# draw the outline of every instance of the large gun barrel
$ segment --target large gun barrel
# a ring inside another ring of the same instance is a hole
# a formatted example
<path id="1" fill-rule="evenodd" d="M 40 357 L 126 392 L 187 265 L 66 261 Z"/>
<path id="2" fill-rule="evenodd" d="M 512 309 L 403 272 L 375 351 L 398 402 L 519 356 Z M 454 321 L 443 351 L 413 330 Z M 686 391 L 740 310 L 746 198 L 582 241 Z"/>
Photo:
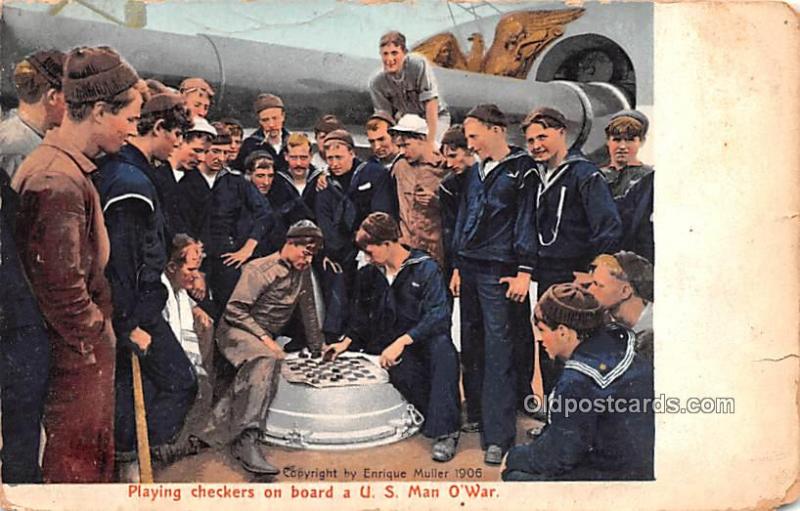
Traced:
<path id="1" fill-rule="evenodd" d="M 204 34 L 184 35 L 53 16 L 23 9 L 4 7 L 0 29 L 0 88 L 3 98 L 13 98 L 15 93 L 10 79 L 15 63 L 33 51 L 49 48 L 67 49 L 83 45 L 107 45 L 115 48 L 145 77 L 153 77 L 175 86 L 186 76 L 202 76 L 216 87 L 215 114 L 235 115 L 251 126 L 257 123 L 251 108 L 252 101 L 259 92 L 270 92 L 281 96 L 286 104 L 290 128 L 307 129 L 323 114 L 334 113 L 348 125 L 361 126 L 373 111 L 367 89 L 368 78 L 381 66 L 378 60 L 322 51 L 283 46 Z M 516 123 L 535 106 L 553 106 L 561 110 L 568 119 L 572 142 L 582 146 L 589 154 L 602 148 L 604 118 L 628 105 L 625 95 L 610 84 L 588 84 L 569 82 L 538 82 L 446 69 L 436 67 L 435 71 L 443 98 L 447 103 L 455 120 L 460 120 L 468 109 L 480 103 L 495 103 Z M 512 129 L 512 136 L 521 142 L 521 134 Z"/>

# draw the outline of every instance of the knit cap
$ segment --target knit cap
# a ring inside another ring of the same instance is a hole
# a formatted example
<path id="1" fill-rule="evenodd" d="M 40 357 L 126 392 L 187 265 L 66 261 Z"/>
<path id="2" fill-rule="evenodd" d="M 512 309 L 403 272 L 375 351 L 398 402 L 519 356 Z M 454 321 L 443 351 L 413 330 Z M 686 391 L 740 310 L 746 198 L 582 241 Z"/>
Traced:
<path id="1" fill-rule="evenodd" d="M 604 313 L 603 309 L 589 292 L 574 283 L 564 283 L 551 286 L 540 298 L 535 309 L 535 316 L 539 317 L 551 324 L 562 324 L 577 331 L 585 331 L 597 329 L 604 324 Z"/>
<path id="2" fill-rule="evenodd" d="M 64 68 L 63 90 L 67 101 L 71 103 L 85 103 L 110 99 L 132 87 L 140 80 L 136 71 L 112 48 L 104 46 L 98 47 L 82 47 L 74 49 L 67 56 Z"/>
<path id="3" fill-rule="evenodd" d="M 61 89 L 62 85 L 64 66 L 66 55 L 58 50 L 52 49 L 37 52 L 25 58 L 50 84 L 54 89 Z"/>

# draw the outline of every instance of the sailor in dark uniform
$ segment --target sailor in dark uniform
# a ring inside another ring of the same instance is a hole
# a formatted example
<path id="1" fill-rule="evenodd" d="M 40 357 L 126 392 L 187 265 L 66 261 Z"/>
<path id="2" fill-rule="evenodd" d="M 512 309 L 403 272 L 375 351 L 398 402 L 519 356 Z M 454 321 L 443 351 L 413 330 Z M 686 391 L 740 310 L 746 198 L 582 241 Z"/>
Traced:
<path id="1" fill-rule="evenodd" d="M 324 148 L 330 171 L 326 187 L 317 194 L 315 202 L 315 218 L 324 235 L 325 245 L 315 267 L 316 274 L 321 277 L 326 312 L 323 329 L 329 342 L 339 338 L 347 321 L 348 292 L 351 287 L 356 273 L 358 249 L 354 243 L 355 230 L 370 213 L 377 211 L 386 212 L 396 218 L 397 214 L 396 188 L 389 172 L 381 165 L 375 161 L 362 162 L 355 156 L 352 136 L 345 130 L 334 130 L 325 137 Z"/>
<path id="2" fill-rule="evenodd" d="M 429 254 L 419 249 L 409 249 L 399 243 L 400 231 L 398 224 L 386 213 L 376 212 L 367 217 L 356 234 L 356 242 L 368 255 L 372 263 L 359 270 L 354 290 L 349 324 L 341 341 L 326 347 L 325 351 L 336 355 L 348 349 L 380 356 L 380 364 L 388 370 L 392 384 L 425 416 L 423 434 L 434 439 L 431 458 L 442 463 L 454 457 L 459 434 L 460 418 L 458 381 L 459 377 L 458 358 L 450 336 L 451 310 L 440 267 Z"/>
<path id="3" fill-rule="evenodd" d="M 282 172 L 276 170 L 274 181 L 268 195 L 271 206 L 280 217 L 281 222 L 285 226 L 283 236 L 289 227 L 302 220 L 314 220 L 314 205 L 317 193 L 317 182 L 323 172 L 311 165 L 311 142 L 303 133 L 291 133 L 288 137 L 286 143 L 285 157 L 289 168 Z"/>
<path id="4" fill-rule="evenodd" d="M 529 152 L 537 164 L 537 182 L 534 226 L 537 245 L 537 267 L 534 273 L 539 296 L 553 284 L 573 281 L 573 272 L 584 270 L 596 255 L 616 252 L 622 235 L 622 223 L 608 187 L 599 169 L 578 150 L 568 148 L 566 120 L 562 113 L 552 108 L 544 107 L 533 110 L 524 120 L 522 126 Z M 561 367 L 559 362 L 542 355 L 540 359 L 544 393 L 548 394 L 557 380 Z"/>
<path id="5" fill-rule="evenodd" d="M 131 365 L 131 351 L 140 357 L 150 444 L 158 461 L 169 462 L 175 446 L 169 445 L 177 436 L 196 394 L 197 382 L 190 361 L 162 315 L 168 292 L 160 279 L 166 265 L 168 250 L 165 235 L 165 219 L 156 186 L 154 160 L 165 161 L 181 140 L 182 132 L 191 126 L 182 98 L 177 94 L 166 93 L 153 96 L 144 104 L 137 128 L 138 134 L 119 153 L 103 160 L 95 183 L 100 195 L 111 247 L 110 259 L 106 272 L 111 285 L 114 308 L 113 324 L 117 339 L 115 441 L 119 460 L 123 462 L 135 461 L 136 437 Z"/>
<path id="6" fill-rule="evenodd" d="M 541 297 L 535 309 L 534 322 L 541 332 L 543 345 L 550 355 L 565 360 L 564 369 L 548 401 L 548 422 L 540 436 L 531 443 L 515 447 L 509 451 L 502 476 L 505 481 L 585 480 L 652 480 L 654 439 L 653 386 L 653 367 L 635 352 L 635 335 L 619 324 L 604 325 L 603 307 L 581 286 L 573 283 L 553 285 Z"/>
<path id="7" fill-rule="evenodd" d="M 239 278 L 242 265 L 251 258 L 269 226 L 269 211 L 267 203 L 252 183 L 247 182 L 241 174 L 225 167 L 231 136 L 224 127 L 220 126 L 204 161 L 199 164 L 198 171 L 186 174 L 178 185 L 182 195 L 181 214 L 190 236 L 201 241 L 208 256 L 202 263 L 214 305 L 211 315 L 218 321 Z"/>

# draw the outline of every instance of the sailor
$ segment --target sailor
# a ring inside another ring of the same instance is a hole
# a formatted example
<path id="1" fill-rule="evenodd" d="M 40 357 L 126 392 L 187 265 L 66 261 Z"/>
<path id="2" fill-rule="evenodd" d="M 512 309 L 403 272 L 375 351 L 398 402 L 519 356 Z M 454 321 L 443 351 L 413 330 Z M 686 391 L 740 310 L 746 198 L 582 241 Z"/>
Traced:
<path id="1" fill-rule="evenodd" d="M 107 272 L 111 286 L 114 309 L 113 324 L 117 336 L 115 442 L 118 463 L 124 464 L 136 461 L 136 420 L 134 407 L 131 353 L 138 355 L 140 360 L 151 449 L 157 462 L 168 462 L 166 452 L 170 450 L 196 394 L 197 382 L 190 363 L 176 337 L 161 314 L 167 300 L 168 288 L 161 282 L 169 251 L 162 206 L 157 193 L 154 161 L 166 161 L 170 154 L 180 143 L 183 131 L 192 127 L 181 95 L 166 93 L 155 95 L 144 103 L 137 126 L 137 134 L 116 154 L 104 159 L 94 180 L 100 194 L 105 221 L 110 240 L 111 254 Z"/>
<path id="2" fill-rule="evenodd" d="M 186 232 L 186 227 L 183 221 L 180 204 L 182 200 L 178 184 L 185 174 L 196 170 L 201 161 L 204 161 L 206 154 L 210 147 L 210 141 L 216 135 L 216 131 L 208 121 L 201 117 L 195 117 L 190 128 L 184 132 L 183 137 L 177 148 L 173 150 L 168 159 L 156 165 L 155 182 L 161 204 L 164 211 L 166 226 L 166 239 L 170 240 L 175 234 Z"/>
<path id="3" fill-rule="evenodd" d="M 48 387 L 50 344 L 45 323 L 21 264 L 14 237 L 15 219 L 18 198 L 10 186 L 10 178 L 0 170 L 0 258 L 0 289 L 4 290 L 0 298 L 0 384 L 2 391 L 2 440 L 2 482 L 13 484 L 33 484 L 42 482 L 42 473 L 39 463 L 42 418 Z"/>
<path id="4" fill-rule="evenodd" d="M 649 121 L 645 115 L 635 110 L 624 110 L 612 115 L 605 129 L 607 150 L 609 154 L 609 164 L 600 169 L 610 188 L 615 200 L 625 195 L 636 182 L 645 176 L 653 172 L 653 167 L 642 163 L 638 155 L 640 148 L 644 143 L 649 125 Z"/>
<path id="5" fill-rule="evenodd" d="M 447 173 L 440 183 L 437 193 L 441 211 L 444 258 L 443 272 L 447 283 L 452 279 L 454 253 L 453 240 L 459 206 L 464 187 L 467 170 L 475 164 L 475 159 L 467 144 L 462 124 L 455 124 L 446 131 L 442 139 L 441 151 Z M 481 426 L 480 399 L 481 401 L 480 389 L 473 385 L 464 385 L 464 397 L 466 404 L 466 418 L 461 430 L 466 433 L 480 433 Z M 475 331 L 461 331 L 461 337 L 478 338 L 483 335 L 482 322 L 477 318 L 469 324 Z M 481 368 L 470 368 L 470 375 L 479 374 Z M 468 370 L 462 365 L 462 373 L 466 375 Z M 466 359 L 462 358 L 460 363 L 465 364 Z"/>
<path id="6" fill-rule="evenodd" d="M 653 214 L 654 168 L 641 162 L 638 153 L 645 141 L 649 126 L 649 120 L 644 114 L 636 110 L 623 110 L 613 115 L 605 129 L 608 150 L 610 158 L 609 164 L 600 170 L 609 185 L 623 223 L 623 234 L 619 248 L 639 254 L 651 262 L 655 263 Z"/>
<path id="7" fill-rule="evenodd" d="M 654 229 L 654 186 L 655 172 L 650 172 L 634 183 L 628 191 L 621 197 L 615 200 L 623 225 L 623 235 L 620 248 L 640 254 L 654 264 L 655 260 Z"/>
<path id="8" fill-rule="evenodd" d="M 394 165 L 399 161 L 403 159 L 403 155 L 395 143 L 393 136 L 390 134 L 389 129 L 395 125 L 395 119 L 387 112 L 378 110 L 372 114 L 365 125 L 365 132 L 373 155 L 366 161 L 380 164 L 389 171 L 392 181 L 392 188 L 396 190 L 396 181 L 393 169 Z M 394 211 L 399 211 L 399 203 L 393 205 Z M 399 198 L 395 196 L 394 199 L 399 202 Z"/>
<path id="9" fill-rule="evenodd" d="M 238 159 L 238 155 L 242 144 L 244 131 L 242 123 L 238 119 L 227 117 L 218 121 L 224 125 L 231 135 L 231 139 L 230 150 L 227 156 L 227 161 L 226 165 L 230 168 L 240 171 L 245 170 L 242 168 L 237 168 L 234 163 Z"/>
<path id="10" fill-rule="evenodd" d="M 253 258 L 264 257 L 280 249 L 285 241 L 287 228 L 279 214 L 275 211 L 270 200 L 270 196 L 275 183 L 274 161 L 270 153 L 262 150 L 256 150 L 249 155 L 245 161 L 245 171 L 247 179 L 254 185 L 265 202 L 268 209 L 267 227 L 253 254 Z"/>
<path id="11" fill-rule="evenodd" d="M 198 165 L 198 172 L 187 173 L 180 181 L 179 188 L 182 195 L 181 212 L 189 235 L 202 242 L 207 255 L 203 267 L 214 304 L 212 316 L 217 320 L 224 310 L 225 305 L 239 277 L 241 266 L 252 257 L 268 226 L 269 211 L 266 203 L 256 188 L 237 172 L 226 169 L 226 157 L 230 142 L 230 134 L 220 125 L 203 162 Z"/>
<path id="12" fill-rule="evenodd" d="M 572 282 L 574 271 L 583 271 L 594 257 L 602 253 L 612 253 L 617 249 L 622 233 L 622 223 L 608 188 L 599 169 L 578 150 L 569 150 L 565 117 L 556 109 L 545 107 L 532 110 L 521 123 L 529 151 L 536 163 L 538 182 L 536 191 L 535 232 L 537 247 L 537 265 L 534 275 L 539 296 L 554 283 Z M 557 380 L 561 363 L 540 353 L 540 362 L 545 396 L 549 393 Z"/>
<path id="13" fill-rule="evenodd" d="M 306 336 L 312 352 L 319 352 L 322 345 L 322 336 L 316 316 L 309 272 L 312 259 L 322 244 L 322 233 L 312 221 L 305 220 L 290 226 L 286 242 L 279 252 L 253 261 L 244 266 L 241 277 L 228 303 L 217 333 L 217 345 L 227 360 L 236 367 L 235 379 L 215 407 L 206 429 L 198 436 L 205 443 L 212 446 L 231 444 L 232 453 L 250 473 L 274 475 L 280 471 L 268 462 L 261 448 L 260 439 L 265 429 L 269 407 L 277 389 L 281 363 L 286 354 L 275 339 L 282 333 L 296 308 L 300 309 Z"/>
<path id="14" fill-rule="evenodd" d="M 654 421 L 653 403 L 653 372 L 650 364 L 634 352 L 635 340 L 634 334 L 621 325 L 604 325 L 603 309 L 585 289 L 573 283 L 553 285 L 540 298 L 534 313 L 535 324 L 542 334 L 542 343 L 551 356 L 565 360 L 565 367 L 549 399 L 547 424 L 541 434 L 531 443 L 514 447 L 508 454 L 502 476 L 505 481 L 587 480 L 653 480 Z"/>
<path id="15" fill-rule="evenodd" d="M 285 172 L 276 172 L 275 180 L 269 194 L 271 205 L 280 216 L 284 225 L 289 226 L 303 219 L 314 220 L 314 208 L 317 192 L 317 182 L 323 172 L 311 165 L 311 142 L 305 134 L 299 133 L 291 133 L 287 138 L 285 156 L 288 166 Z"/>
<path id="16" fill-rule="evenodd" d="M 171 242 L 168 261 L 162 277 L 162 282 L 168 291 L 166 304 L 162 314 L 189 360 L 198 382 L 197 396 L 187 414 L 183 426 L 178 444 L 187 448 L 182 452 L 176 453 L 175 458 L 199 452 L 199 444 L 191 439 L 205 423 L 212 407 L 212 400 L 215 378 L 213 332 L 213 322 L 206 312 L 198 306 L 189 293 L 194 289 L 204 255 L 201 244 L 185 234 L 177 234 Z"/>
<path id="17" fill-rule="evenodd" d="M 260 127 L 243 141 L 236 160 L 232 166 L 237 169 L 244 169 L 244 161 L 251 152 L 258 149 L 268 151 L 273 157 L 276 172 L 286 172 L 288 164 L 285 158 L 286 144 L 289 134 L 285 127 L 286 115 L 284 104 L 281 98 L 275 95 L 267 93 L 263 93 L 258 95 L 254 102 L 253 109 L 258 119 Z"/>
<path id="18" fill-rule="evenodd" d="M 185 103 L 190 113 L 190 118 L 200 117 L 207 118 L 215 92 L 212 86 L 205 80 L 199 77 L 190 77 L 183 80 L 179 86 L 179 92 L 185 99 Z"/>
<path id="19" fill-rule="evenodd" d="M 63 88 L 68 111 L 61 125 L 46 134 L 42 144 L 32 151 L 15 174 L 11 185 L 21 198 L 17 218 L 16 239 L 21 261 L 48 326 L 51 350 L 51 367 L 44 422 L 48 437 L 42 465 L 44 482 L 63 483 L 110 482 L 113 474 L 114 436 L 114 333 L 111 327 L 111 292 L 105 271 L 109 255 L 109 241 L 98 194 L 89 177 L 97 168 L 90 158 L 118 152 L 130 135 L 134 136 L 142 102 L 137 73 L 114 51 L 107 47 L 83 47 L 72 50 L 65 60 Z"/>
<path id="20" fill-rule="evenodd" d="M 388 112 L 382 111 L 376 111 L 371 116 L 365 125 L 365 129 L 372 153 L 370 160 L 374 160 L 382 164 L 385 168 L 391 172 L 394 164 L 402 156 L 399 149 L 396 145 L 392 136 L 389 132 L 390 128 L 395 125 L 395 120 Z"/>
<path id="21" fill-rule="evenodd" d="M 319 118 L 315 124 L 313 129 L 314 133 L 315 148 L 310 162 L 312 167 L 323 173 L 327 173 L 327 163 L 325 159 L 323 145 L 325 136 L 332 131 L 339 129 L 345 129 L 344 125 L 334 114 L 327 114 Z"/>
<path id="22" fill-rule="evenodd" d="M 468 395 L 481 394 L 481 446 L 485 451 L 484 462 L 491 465 L 500 465 L 503 455 L 514 442 L 516 426 L 516 408 L 530 392 L 530 377 L 533 362 L 531 329 L 514 327 L 520 316 L 528 319 L 530 311 L 528 297 L 531 275 L 536 265 L 536 239 L 533 225 L 535 190 L 532 182 L 535 164 L 524 150 L 507 145 L 506 117 L 495 105 L 485 104 L 474 107 L 469 111 L 464 122 L 465 135 L 470 149 L 481 159 L 467 173 L 458 212 L 453 245 L 455 255 L 450 287 L 453 296 L 460 296 L 461 316 L 461 331 L 479 335 L 462 336 L 462 359 L 465 369 L 464 380 Z M 521 389 L 518 378 L 524 372 L 527 389 Z M 515 361 L 525 366 L 523 371 L 515 370 Z"/>
<path id="23" fill-rule="evenodd" d="M 432 66 L 423 55 L 408 54 L 405 35 L 396 31 L 391 31 L 380 37 L 379 45 L 383 67 L 370 79 L 369 88 L 373 106 L 375 111 L 387 111 L 395 120 L 407 114 L 415 114 L 425 119 L 429 130 L 428 141 L 433 150 L 437 149 L 442 136 L 450 124 L 450 116 L 445 103 L 440 96 L 436 79 L 432 71 Z"/>
<path id="24" fill-rule="evenodd" d="M 453 247 L 452 245 L 459 204 L 463 189 L 467 169 L 474 165 L 475 159 L 467 144 L 462 124 L 455 124 L 446 131 L 443 137 L 440 151 L 444 158 L 444 163 L 447 173 L 441 182 L 438 191 L 438 198 L 441 210 L 443 247 L 445 255 L 444 271 L 448 282 L 451 276 L 452 270 Z"/>
<path id="25" fill-rule="evenodd" d="M 353 137 L 345 130 L 334 130 L 325 137 L 324 148 L 330 171 L 326 187 L 316 195 L 315 216 L 325 238 L 325 246 L 316 264 L 317 274 L 321 279 L 326 312 L 323 329 L 329 341 L 337 339 L 342 333 L 347 320 L 348 291 L 352 285 L 356 270 L 358 249 L 354 243 L 354 235 L 360 222 L 372 212 L 379 211 L 395 214 L 396 192 L 392 187 L 393 181 L 388 171 L 377 162 L 361 162 L 355 155 Z"/>
<path id="26" fill-rule="evenodd" d="M 62 87 L 64 54 L 56 50 L 45 50 L 28 56 L 16 65 L 13 76 L 19 100 L 19 110 L 11 114 L 0 123 L 0 202 L 2 209 L 0 213 L 0 249 L 2 253 L 0 261 L 0 287 L 3 291 L 0 301 L 0 383 L 2 390 L 2 479 L 4 483 L 29 484 L 43 482 L 39 460 L 42 416 L 47 392 L 50 346 L 44 320 L 24 273 L 14 238 L 18 198 L 10 186 L 11 178 L 26 156 L 39 145 L 47 131 L 61 124 L 66 109 Z"/>
<path id="27" fill-rule="evenodd" d="M 359 351 L 380 356 L 380 365 L 388 370 L 391 382 L 409 402 L 425 415 L 423 434 L 433 439 L 432 459 L 443 463 L 454 457 L 459 436 L 460 415 L 458 382 L 459 378 L 458 358 L 450 336 L 451 310 L 440 267 L 426 252 L 401 245 L 399 226 L 387 213 L 371 213 L 361 225 L 356 235 L 356 241 L 372 262 L 358 271 L 349 322 L 345 334 L 340 341 L 325 347 L 334 357 L 346 350 Z"/>

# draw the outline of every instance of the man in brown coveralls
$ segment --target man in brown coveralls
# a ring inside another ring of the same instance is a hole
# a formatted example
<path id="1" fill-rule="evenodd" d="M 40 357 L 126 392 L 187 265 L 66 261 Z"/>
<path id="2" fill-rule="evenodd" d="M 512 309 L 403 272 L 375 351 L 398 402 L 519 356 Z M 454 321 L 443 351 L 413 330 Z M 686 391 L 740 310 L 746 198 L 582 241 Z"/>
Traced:
<path id="1" fill-rule="evenodd" d="M 308 344 L 312 353 L 319 354 L 323 339 L 315 308 L 309 268 L 313 257 L 322 245 L 322 231 L 310 220 L 302 220 L 289 227 L 286 241 L 281 250 L 266 257 L 254 260 L 244 266 L 241 276 L 229 300 L 217 333 L 217 344 L 221 352 L 237 369 L 235 379 L 214 409 L 209 425 L 199 438 L 208 445 L 224 445 L 232 441 L 231 448 L 233 456 L 241 462 L 244 469 L 256 474 L 275 475 L 280 471 L 266 460 L 260 446 L 259 438 L 265 429 L 268 410 L 277 389 L 281 361 L 286 355 L 275 339 L 284 329 L 292 316 L 295 306 L 299 306 Z"/>
<path id="2" fill-rule="evenodd" d="M 32 152 L 15 174 L 11 185 L 21 195 L 17 231 L 20 257 L 48 326 L 52 352 L 52 361 L 44 421 L 48 437 L 43 463 L 44 481 L 54 483 L 111 482 L 114 466 L 114 336 L 111 326 L 111 298 L 109 284 L 104 274 L 111 250 L 98 194 L 90 179 L 97 166 L 90 160 L 102 152 L 115 154 L 135 131 L 143 99 L 137 89 L 138 75 L 114 50 L 106 47 L 74 49 L 67 57 L 63 82 L 67 113 L 61 125 L 47 133 L 41 145 Z"/>
<path id="3" fill-rule="evenodd" d="M 444 251 L 442 241 L 442 233 L 441 210 L 438 198 L 438 188 L 446 173 L 441 157 L 433 151 L 427 142 L 428 128 L 425 120 L 415 114 L 406 114 L 388 132 L 397 138 L 397 145 L 404 157 L 396 161 L 392 170 L 397 183 L 397 194 L 399 205 L 399 223 L 402 235 L 400 242 L 410 247 L 425 250 L 439 263 L 440 267 L 444 265 Z"/>

